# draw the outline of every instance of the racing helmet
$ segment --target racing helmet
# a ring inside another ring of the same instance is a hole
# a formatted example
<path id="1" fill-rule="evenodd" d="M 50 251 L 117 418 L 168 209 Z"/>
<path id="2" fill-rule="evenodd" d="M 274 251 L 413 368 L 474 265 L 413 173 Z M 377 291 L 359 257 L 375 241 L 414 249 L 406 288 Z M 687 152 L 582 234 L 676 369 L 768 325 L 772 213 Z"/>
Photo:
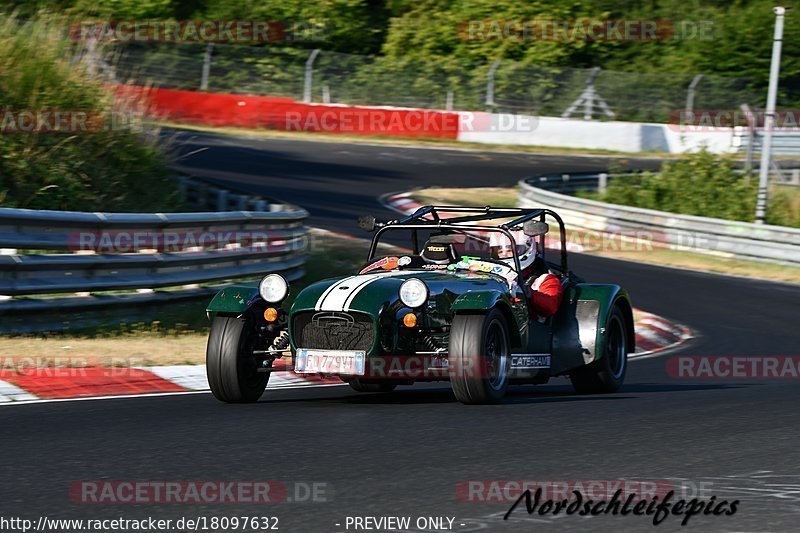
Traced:
<path id="1" fill-rule="evenodd" d="M 537 250 L 534 238 L 527 236 L 521 231 L 511 231 L 514 241 L 513 245 L 504 234 L 497 232 L 493 232 L 490 236 L 490 250 L 491 258 L 505 263 L 512 267 L 515 267 L 513 256 L 514 251 L 512 246 L 516 248 L 516 252 L 519 257 L 521 269 L 524 271 L 532 265 L 537 255 Z"/>

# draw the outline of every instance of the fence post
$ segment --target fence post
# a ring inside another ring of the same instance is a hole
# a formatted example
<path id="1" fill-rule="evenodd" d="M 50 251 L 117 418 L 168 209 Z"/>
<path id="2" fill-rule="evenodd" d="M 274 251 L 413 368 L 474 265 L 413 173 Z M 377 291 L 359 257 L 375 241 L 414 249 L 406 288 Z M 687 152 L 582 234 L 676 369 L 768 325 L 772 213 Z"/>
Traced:
<path id="1" fill-rule="evenodd" d="M 494 79 L 496 70 L 498 69 L 500 64 L 500 60 L 495 60 L 489 70 L 487 77 L 487 85 L 485 103 L 488 112 L 492 112 L 495 105 L 494 94 Z"/>
<path id="2" fill-rule="evenodd" d="M 584 91 L 570 105 L 562 114 L 562 118 L 569 118 L 579 107 L 583 106 L 584 110 L 584 120 L 591 120 L 595 105 L 600 108 L 603 114 L 610 118 L 614 118 L 615 114 L 611 110 L 605 101 L 595 89 L 595 82 L 601 71 L 601 67 L 594 67 L 591 71 L 588 77 Z"/>
<path id="3" fill-rule="evenodd" d="M 605 192 L 607 185 L 608 178 L 608 174 L 606 173 L 601 173 L 597 176 L 599 177 L 598 182 L 598 192 L 603 193 Z"/>
<path id="4" fill-rule="evenodd" d="M 303 97 L 303 102 L 310 103 L 312 99 L 312 87 L 313 69 L 313 65 L 320 51 L 319 49 L 314 49 L 309 56 L 305 64 L 304 90 Z"/>
<path id="5" fill-rule="evenodd" d="M 207 91 L 209 79 L 212 55 L 214 44 L 213 42 L 207 44 L 204 56 L 201 79 L 200 90 L 203 91 Z"/>
<path id="6" fill-rule="evenodd" d="M 687 93 L 686 106 L 685 110 L 687 114 L 692 112 L 694 107 L 695 91 L 697 86 L 703 77 L 703 74 L 699 74 L 694 77 L 692 81 L 688 87 Z"/>

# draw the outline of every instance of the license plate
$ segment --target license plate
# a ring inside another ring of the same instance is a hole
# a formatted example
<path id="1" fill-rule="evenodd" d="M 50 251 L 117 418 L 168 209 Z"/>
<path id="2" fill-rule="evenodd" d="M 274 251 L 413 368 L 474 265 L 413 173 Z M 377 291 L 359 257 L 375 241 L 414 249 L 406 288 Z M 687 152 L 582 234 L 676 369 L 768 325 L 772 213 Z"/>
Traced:
<path id="1" fill-rule="evenodd" d="M 317 373 L 347 375 L 364 375 L 365 371 L 365 351 L 359 351 L 327 350 L 311 350 L 301 348 L 297 350 L 294 367 L 295 372 L 300 373 Z"/>

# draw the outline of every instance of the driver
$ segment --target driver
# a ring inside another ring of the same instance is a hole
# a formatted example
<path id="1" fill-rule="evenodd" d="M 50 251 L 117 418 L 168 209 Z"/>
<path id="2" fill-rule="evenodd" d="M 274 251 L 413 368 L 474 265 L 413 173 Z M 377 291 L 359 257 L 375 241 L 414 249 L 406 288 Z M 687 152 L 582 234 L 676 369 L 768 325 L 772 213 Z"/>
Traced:
<path id="1" fill-rule="evenodd" d="M 520 232 L 512 232 L 516 242 L 512 245 L 505 236 L 498 234 L 500 242 L 493 240 L 490 244 L 491 257 L 502 261 L 510 266 L 515 267 L 513 259 L 514 255 L 514 247 L 516 247 L 519 258 L 523 283 L 530 285 L 530 308 L 533 315 L 542 318 L 553 316 L 558 310 L 563 296 L 563 287 L 558 277 L 550 273 L 542 256 L 538 253 L 534 239 Z"/>

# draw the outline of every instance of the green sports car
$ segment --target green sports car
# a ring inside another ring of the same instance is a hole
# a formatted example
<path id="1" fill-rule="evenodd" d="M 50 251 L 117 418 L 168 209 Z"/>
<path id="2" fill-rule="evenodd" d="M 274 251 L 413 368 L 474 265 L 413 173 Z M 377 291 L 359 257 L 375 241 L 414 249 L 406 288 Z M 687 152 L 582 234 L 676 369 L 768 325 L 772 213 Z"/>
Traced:
<path id="1" fill-rule="evenodd" d="M 464 404 L 499 403 L 511 384 L 541 384 L 556 376 L 568 376 L 578 393 L 616 392 L 624 381 L 628 355 L 634 348 L 632 306 L 626 290 L 615 284 L 587 284 L 567 268 L 566 228 L 557 213 L 546 209 L 426 206 L 405 217 L 380 224 L 372 217 L 361 217 L 358 225 L 374 234 L 363 270 L 351 276 L 322 280 L 303 288 L 288 310 L 282 305 L 289 293 L 289 284 L 278 274 L 264 276 L 258 287 L 232 286 L 218 292 L 207 308 L 212 321 L 207 350 L 207 375 L 212 392 L 221 402 L 257 402 L 273 373 L 287 368 L 297 374 L 336 377 L 360 392 L 389 392 L 399 385 L 441 380 L 449 381 L 455 397 Z M 547 261 L 546 234 L 553 219 L 559 227 L 559 261 Z M 379 244 L 389 241 L 410 247 L 406 253 L 378 256 Z M 558 290 L 542 293 L 542 279 Z"/>

